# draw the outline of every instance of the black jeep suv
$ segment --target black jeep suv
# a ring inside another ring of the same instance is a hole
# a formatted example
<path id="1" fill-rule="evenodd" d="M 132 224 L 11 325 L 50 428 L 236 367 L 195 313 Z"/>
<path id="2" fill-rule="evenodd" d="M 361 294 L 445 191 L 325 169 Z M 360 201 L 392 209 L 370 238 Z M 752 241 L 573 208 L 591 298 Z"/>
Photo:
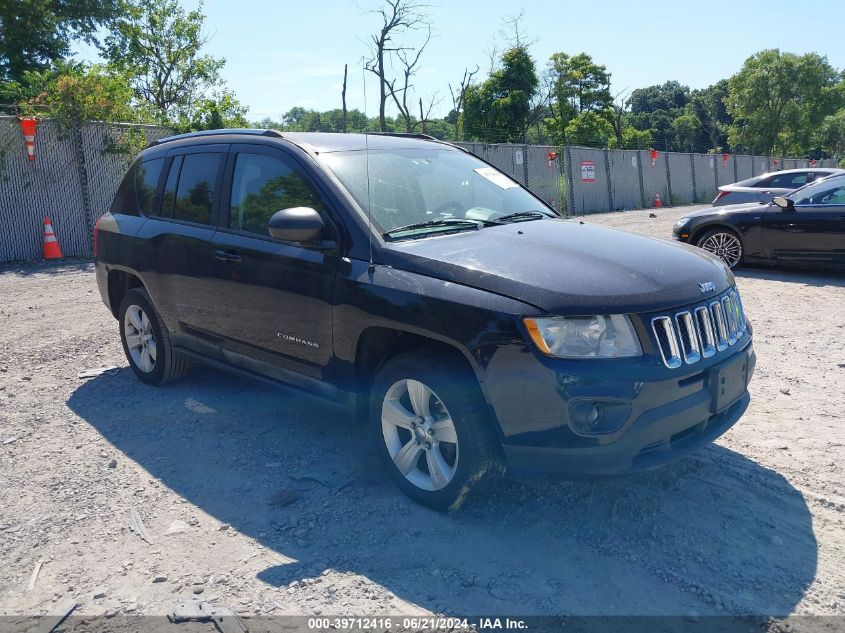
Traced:
<path id="1" fill-rule="evenodd" d="M 128 362 L 141 381 L 158 385 L 179 378 L 194 360 L 349 402 L 350 416 L 367 420 L 393 479 L 412 498 L 436 508 L 454 507 L 473 485 L 506 468 L 578 475 L 615 475 L 652 468 L 687 454 L 726 432 L 749 406 L 747 386 L 755 365 L 751 334 L 731 272 L 719 259 L 692 247 L 565 220 L 520 185 L 475 156 L 449 144 L 415 136 L 283 133 L 267 130 L 223 130 L 164 138 L 141 153 L 122 183 L 110 211 L 97 224 L 95 239 L 97 281 L 104 301 L 117 319 Z"/>

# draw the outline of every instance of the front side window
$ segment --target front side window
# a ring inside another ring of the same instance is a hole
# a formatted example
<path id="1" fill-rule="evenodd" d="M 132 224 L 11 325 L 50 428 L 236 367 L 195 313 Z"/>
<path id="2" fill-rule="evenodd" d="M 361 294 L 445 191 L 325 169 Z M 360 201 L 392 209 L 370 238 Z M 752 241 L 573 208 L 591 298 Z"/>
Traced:
<path id="1" fill-rule="evenodd" d="M 789 195 L 795 205 L 841 205 L 845 204 L 845 182 L 841 179 L 837 178 L 837 183 L 831 183 L 830 180 L 820 180 L 799 190 Z"/>
<path id="2" fill-rule="evenodd" d="M 306 181 L 285 162 L 276 157 L 260 154 L 239 153 L 237 157 L 234 171 L 229 216 L 229 228 L 246 231 L 268 236 L 268 224 L 271 216 L 280 210 L 297 207 L 310 207 L 323 214 L 323 206 L 318 195 Z"/>
<path id="3" fill-rule="evenodd" d="M 338 179 L 364 210 L 368 209 L 375 228 L 384 234 L 415 223 L 436 222 L 444 226 L 477 223 L 491 223 L 504 216 L 534 212 L 535 217 L 555 214 L 512 179 L 475 157 L 460 151 L 437 148 L 406 149 L 346 151 L 321 153 L 319 159 Z"/>

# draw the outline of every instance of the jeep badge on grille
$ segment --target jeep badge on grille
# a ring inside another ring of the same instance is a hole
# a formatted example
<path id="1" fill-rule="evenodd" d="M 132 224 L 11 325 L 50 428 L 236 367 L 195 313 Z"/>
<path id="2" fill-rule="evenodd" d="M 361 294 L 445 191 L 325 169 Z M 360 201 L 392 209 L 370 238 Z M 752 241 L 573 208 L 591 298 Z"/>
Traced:
<path id="1" fill-rule="evenodd" d="M 703 282 L 698 284 L 701 293 L 705 293 L 715 291 L 715 282 Z"/>

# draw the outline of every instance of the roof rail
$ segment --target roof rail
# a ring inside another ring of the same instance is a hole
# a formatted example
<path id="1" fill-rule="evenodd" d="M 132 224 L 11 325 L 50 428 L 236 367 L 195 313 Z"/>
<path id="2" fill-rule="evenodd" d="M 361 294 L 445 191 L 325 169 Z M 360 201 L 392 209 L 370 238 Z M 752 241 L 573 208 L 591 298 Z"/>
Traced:
<path id="1" fill-rule="evenodd" d="M 437 141 L 438 139 L 430 135 L 420 133 L 408 132 L 399 132 L 380 131 L 376 132 L 365 132 L 365 134 L 376 135 L 390 136 L 397 137 L 416 138 L 420 139 Z"/>
<path id="2" fill-rule="evenodd" d="M 244 135 L 267 136 L 280 138 L 283 136 L 278 131 L 269 129 L 237 128 L 232 128 L 228 129 L 221 129 L 198 131 L 163 137 L 153 142 L 152 145 L 156 145 L 177 140 L 200 137 L 222 135 L 239 134 Z"/>

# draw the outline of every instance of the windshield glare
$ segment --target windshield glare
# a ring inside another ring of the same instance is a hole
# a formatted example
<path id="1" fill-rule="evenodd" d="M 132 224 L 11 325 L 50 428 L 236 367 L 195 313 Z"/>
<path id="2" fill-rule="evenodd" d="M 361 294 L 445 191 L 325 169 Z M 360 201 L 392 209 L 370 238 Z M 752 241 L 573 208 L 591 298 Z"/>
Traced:
<path id="1" fill-rule="evenodd" d="M 321 154 L 319 160 L 332 171 L 363 209 L 369 208 L 374 226 L 382 233 L 412 224 L 448 219 L 491 220 L 508 214 L 536 210 L 551 215 L 551 211 L 514 181 L 478 159 L 463 152 L 445 148 L 431 149 L 404 149 L 334 152 Z M 369 168 L 369 192 L 366 173 Z"/>

